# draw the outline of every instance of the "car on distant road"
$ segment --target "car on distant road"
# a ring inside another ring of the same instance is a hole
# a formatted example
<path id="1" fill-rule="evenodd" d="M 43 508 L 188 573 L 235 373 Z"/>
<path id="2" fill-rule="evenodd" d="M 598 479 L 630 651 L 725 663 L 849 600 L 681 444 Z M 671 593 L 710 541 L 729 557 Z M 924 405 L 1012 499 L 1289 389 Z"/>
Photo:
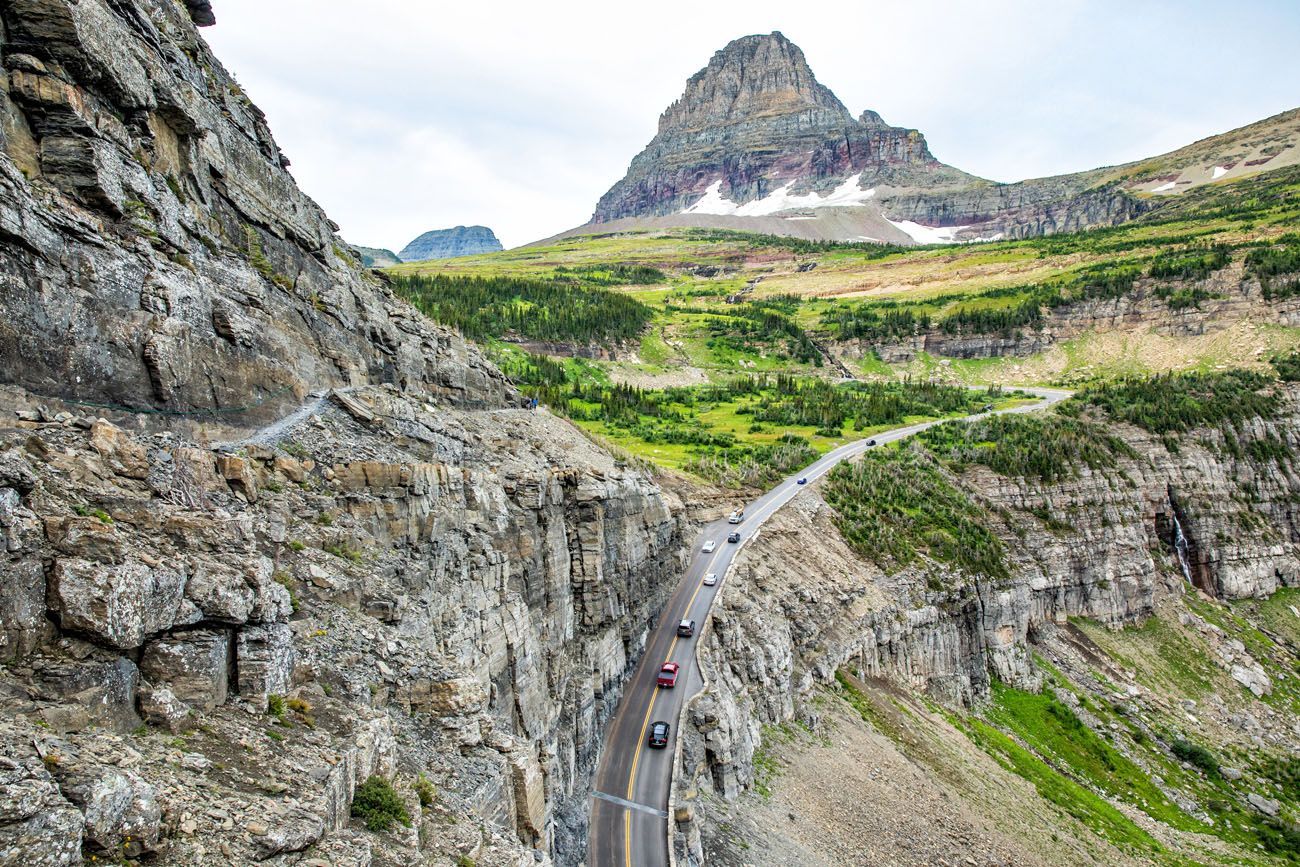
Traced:
<path id="1" fill-rule="evenodd" d="M 733 532 L 728 535 L 727 540 L 730 543 L 738 543 L 741 539 L 739 532 Z"/>
<path id="2" fill-rule="evenodd" d="M 667 688 L 674 688 L 679 674 L 679 664 L 675 662 L 666 662 L 662 666 L 657 678 L 657 686 Z"/>
<path id="3" fill-rule="evenodd" d="M 680 637 L 693 637 L 695 630 L 695 620 L 684 619 L 679 622 L 677 629 L 677 635 Z"/>
<path id="4" fill-rule="evenodd" d="M 732 512 L 728 518 L 728 524 L 740 524 L 744 519 L 744 509 L 739 509 Z"/>
<path id="5" fill-rule="evenodd" d="M 872 438 L 874 439 L 870 439 L 866 442 L 867 447 L 873 447 L 877 445 L 876 439 Z"/>
<path id="6" fill-rule="evenodd" d="M 994 407 L 992 403 L 983 405 L 981 412 L 987 413 L 993 411 Z"/>
<path id="7" fill-rule="evenodd" d="M 651 726 L 648 742 L 648 747 L 661 749 L 667 746 L 670 727 L 668 723 L 664 721 L 655 721 Z"/>
<path id="8" fill-rule="evenodd" d="M 804 485 L 808 482 L 806 477 L 800 477 L 797 481 L 798 486 L 799 485 Z"/>
<path id="9" fill-rule="evenodd" d="M 716 542 L 713 540 L 709 540 L 703 543 L 702 549 L 701 549 L 703 553 L 713 553 L 716 549 Z"/>
<path id="10" fill-rule="evenodd" d="M 703 586 L 715 586 L 717 583 L 717 574 L 710 572 L 705 575 L 703 581 Z"/>

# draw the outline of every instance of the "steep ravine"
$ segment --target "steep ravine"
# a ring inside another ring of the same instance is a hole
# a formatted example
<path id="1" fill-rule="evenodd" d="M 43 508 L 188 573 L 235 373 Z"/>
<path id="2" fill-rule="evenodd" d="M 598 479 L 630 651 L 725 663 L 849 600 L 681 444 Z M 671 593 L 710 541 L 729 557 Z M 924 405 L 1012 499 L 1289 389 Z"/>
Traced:
<path id="1" fill-rule="evenodd" d="M 1300 393 L 1291 388 L 1276 420 L 1255 419 L 1239 427 L 1241 455 L 1234 458 L 1217 429 L 1184 436 L 1178 451 L 1140 429 L 1119 425 L 1115 430 L 1137 453 L 1106 472 L 1081 468 L 1077 476 L 1049 484 L 1004 477 L 976 464 L 953 480 L 984 506 L 1009 555 L 1011 579 L 997 584 L 947 568 L 939 580 L 919 567 L 891 573 L 854 552 L 842 538 L 818 484 L 772 519 L 746 548 L 728 577 L 701 655 L 711 685 L 686 713 L 684 768 L 677 787 L 679 864 L 699 864 L 705 847 L 745 837 L 742 827 L 764 828 L 753 787 L 780 786 L 769 781 L 772 741 L 793 724 L 812 727 L 813 739 L 841 736 L 821 727 L 826 691 L 840 669 L 904 695 L 922 696 L 951 708 L 981 707 L 989 699 L 992 679 L 1033 692 L 1043 685 L 1044 669 L 1033 660 L 1074 617 L 1112 628 L 1143 623 L 1162 601 L 1192 593 L 1179 570 L 1168 532 L 1176 512 L 1193 544 L 1192 572 L 1219 599 L 1266 597 L 1280 587 L 1300 584 L 1300 551 L 1293 509 L 1300 484 L 1289 463 L 1249 458 L 1251 443 L 1271 439 L 1293 454 L 1300 443 Z M 1227 682 L 1244 691 L 1262 670 L 1247 657 L 1221 666 Z M 1279 743 L 1300 749 L 1300 727 Z"/>

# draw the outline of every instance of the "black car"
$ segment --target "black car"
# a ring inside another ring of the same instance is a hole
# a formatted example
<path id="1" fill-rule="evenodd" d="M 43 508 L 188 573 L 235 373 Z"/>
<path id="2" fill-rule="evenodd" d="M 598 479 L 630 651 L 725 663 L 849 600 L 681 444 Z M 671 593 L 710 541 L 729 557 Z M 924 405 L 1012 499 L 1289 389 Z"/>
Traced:
<path id="1" fill-rule="evenodd" d="M 652 748 L 666 748 L 668 743 L 669 725 L 666 721 L 655 721 L 651 726 L 648 742 L 648 746 Z"/>
<path id="2" fill-rule="evenodd" d="M 877 445 L 876 439 L 870 439 L 866 442 L 867 447 L 873 447 Z"/>
<path id="3" fill-rule="evenodd" d="M 732 532 L 727 538 L 728 543 L 738 543 L 740 540 L 740 534 L 737 532 Z"/>
<path id="4" fill-rule="evenodd" d="M 806 477 L 800 477 L 797 481 L 798 486 L 799 485 L 804 485 L 808 482 Z"/>

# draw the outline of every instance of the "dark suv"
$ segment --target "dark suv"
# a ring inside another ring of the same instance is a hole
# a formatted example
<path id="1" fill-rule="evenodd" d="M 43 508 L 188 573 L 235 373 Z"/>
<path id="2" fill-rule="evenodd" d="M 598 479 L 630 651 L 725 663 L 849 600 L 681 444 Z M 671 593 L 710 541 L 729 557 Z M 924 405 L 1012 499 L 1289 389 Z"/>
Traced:
<path id="1" fill-rule="evenodd" d="M 664 721 L 655 721 L 651 726 L 648 742 L 648 747 L 661 749 L 666 748 L 668 742 L 669 724 Z"/>
<path id="2" fill-rule="evenodd" d="M 728 543 L 738 543 L 740 540 L 740 534 L 737 532 L 732 532 L 727 538 Z"/>
<path id="3" fill-rule="evenodd" d="M 683 637 L 692 637 L 694 633 L 696 624 L 694 620 L 685 619 L 680 621 L 676 631 L 678 636 Z"/>

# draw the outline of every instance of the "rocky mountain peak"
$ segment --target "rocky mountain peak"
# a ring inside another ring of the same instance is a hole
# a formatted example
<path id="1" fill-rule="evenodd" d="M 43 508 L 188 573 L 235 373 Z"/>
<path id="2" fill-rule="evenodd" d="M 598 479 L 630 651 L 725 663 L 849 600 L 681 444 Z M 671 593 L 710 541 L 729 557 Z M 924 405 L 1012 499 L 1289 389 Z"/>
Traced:
<path id="1" fill-rule="evenodd" d="M 801 49 L 778 31 L 767 35 L 751 35 L 734 40 L 714 54 L 708 65 L 688 80 L 684 94 L 662 114 L 659 125 L 660 133 L 675 130 L 690 130 L 712 125 L 734 123 L 757 118 L 812 112 L 824 113 L 827 121 L 851 121 L 849 112 L 832 92 L 817 81 Z"/>
<path id="2" fill-rule="evenodd" d="M 748 209 L 773 214 L 793 202 L 822 206 L 823 200 L 860 206 L 876 194 L 875 187 L 931 189 L 963 184 L 975 179 L 935 160 L 919 131 L 889 125 L 871 110 L 856 119 L 829 89 L 817 81 L 801 49 L 778 32 L 735 39 L 712 57 L 706 66 L 688 79 L 682 96 L 661 115 L 657 136 L 632 162 L 627 175 L 604 194 L 593 215 L 592 224 L 624 219 L 689 217 L 693 222 L 719 215 L 728 219 L 749 203 L 770 198 L 772 202 Z M 764 225 L 762 231 L 778 231 L 782 226 Z"/>

